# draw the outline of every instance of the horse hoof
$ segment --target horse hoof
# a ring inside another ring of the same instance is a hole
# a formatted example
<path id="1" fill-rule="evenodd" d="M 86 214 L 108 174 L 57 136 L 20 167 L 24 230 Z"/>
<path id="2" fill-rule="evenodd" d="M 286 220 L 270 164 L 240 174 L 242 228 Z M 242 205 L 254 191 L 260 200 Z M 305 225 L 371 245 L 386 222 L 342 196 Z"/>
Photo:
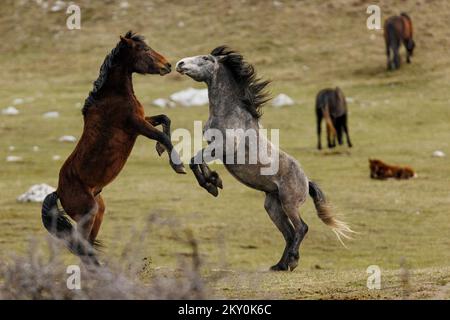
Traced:
<path id="1" fill-rule="evenodd" d="M 162 145 L 161 143 L 157 142 L 155 147 L 158 154 L 160 156 L 164 153 L 165 149 Z"/>
<path id="2" fill-rule="evenodd" d="M 295 270 L 294 269 L 298 266 L 298 261 L 291 261 L 289 264 L 289 269 L 291 272 Z"/>
<path id="3" fill-rule="evenodd" d="M 208 192 L 209 193 L 215 197 L 217 197 L 219 193 L 217 187 L 211 183 L 207 183 L 205 187 L 205 188 Z"/>
<path id="4" fill-rule="evenodd" d="M 223 189 L 223 184 L 221 179 L 217 173 L 218 172 L 213 171 L 211 174 L 211 183 L 212 183 L 217 187 L 221 189 Z"/>
<path id="5" fill-rule="evenodd" d="M 280 264 L 276 264 L 276 265 L 270 267 L 270 271 L 286 271 L 288 270 L 288 266 Z"/>
<path id="6" fill-rule="evenodd" d="M 181 165 L 173 165 L 172 167 L 176 173 L 181 174 L 186 174 L 186 169 L 185 169 L 183 164 L 179 164 Z"/>
<path id="7" fill-rule="evenodd" d="M 289 259 L 288 263 L 289 269 L 291 272 L 298 266 L 299 256 L 299 254 L 297 253 L 290 253 L 289 255 Z"/>

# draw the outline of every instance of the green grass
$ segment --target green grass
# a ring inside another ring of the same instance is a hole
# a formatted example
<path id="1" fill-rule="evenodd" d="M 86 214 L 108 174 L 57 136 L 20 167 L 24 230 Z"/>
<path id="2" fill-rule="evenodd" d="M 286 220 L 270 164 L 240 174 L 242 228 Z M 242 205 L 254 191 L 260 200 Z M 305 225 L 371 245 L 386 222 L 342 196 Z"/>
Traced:
<path id="1" fill-rule="evenodd" d="M 82 126 L 80 109 L 105 56 L 124 32 L 130 28 L 145 35 L 150 45 L 174 63 L 182 57 L 206 53 L 218 45 L 225 43 L 238 50 L 256 67 L 260 76 L 274 80 L 270 88 L 273 94 L 284 92 L 297 100 L 296 106 L 279 109 L 266 106 L 262 122 L 266 128 L 280 128 L 281 147 L 298 160 L 309 177 L 319 182 L 336 209 L 358 233 L 345 250 L 317 217 L 310 200 L 299 211 L 311 229 L 301 246 L 301 265 L 292 273 L 269 273 L 265 271 L 282 255 L 283 239 L 263 209 L 263 195 L 240 184 L 220 166 L 216 166 L 224 181 L 224 191 L 215 199 L 198 186 L 192 174 L 177 176 L 168 165 L 167 154 L 158 159 L 153 142 L 140 137 L 121 175 L 102 192 L 108 209 L 99 237 L 107 243 L 106 256 L 117 256 L 128 238 L 152 213 L 170 222 L 152 229 L 146 238 L 147 252 L 158 271 L 173 276 L 179 254 L 187 251 L 173 236 L 174 230 L 192 229 L 199 242 L 207 277 L 225 269 L 222 279 L 213 284 L 218 296 L 237 298 L 400 298 L 404 296 L 399 274 L 401 259 L 407 261 L 411 272 L 409 298 L 450 297 L 445 289 L 450 277 L 450 217 L 450 158 L 432 158 L 432 151 L 439 149 L 450 155 L 450 95 L 447 87 L 450 71 L 447 54 L 450 47 L 450 37 L 445 24 L 450 14 L 450 7 L 446 4 L 421 0 L 411 3 L 400 1 L 379 1 L 384 17 L 402 11 L 410 12 L 415 26 L 417 49 L 412 63 L 393 73 L 386 73 L 382 31 L 368 31 L 365 26 L 365 1 L 285 1 L 278 9 L 269 1 L 228 1 L 223 3 L 188 1 L 131 1 L 129 10 L 120 10 L 118 1 L 111 1 L 102 6 L 97 2 L 79 1 L 82 9 L 82 29 L 78 32 L 65 30 L 65 13 L 45 13 L 33 3 L 21 6 L 18 2 L 10 0 L 3 5 L 0 20 L 2 43 L 0 47 L 0 108 L 7 107 L 16 97 L 33 99 L 17 107 L 22 114 L 14 117 L 0 115 L 0 258 L 28 248 L 28 238 L 47 235 L 40 222 L 40 204 L 17 204 L 15 198 L 33 184 L 44 182 L 56 186 L 61 161 L 51 161 L 55 153 L 65 159 L 75 146 L 56 141 L 63 133 L 80 137 Z M 316 151 L 314 96 L 322 88 L 337 85 L 342 88 L 347 97 L 351 97 L 349 123 L 354 149 L 339 148 L 340 154 Z M 207 120 L 207 107 L 160 110 L 150 105 L 152 100 L 191 86 L 204 87 L 173 72 L 167 76 L 134 76 L 136 94 L 150 115 L 165 112 L 172 120 L 173 128 L 193 129 L 193 120 Z M 409 181 L 374 181 L 369 178 L 368 157 L 380 158 L 386 162 L 412 165 L 420 177 Z M 382 270 L 382 290 L 369 291 L 366 287 L 366 267 L 378 264 Z M 59 120 L 44 119 L 41 114 L 52 110 L 61 112 Z M 4 159 L 11 154 L 22 156 L 24 163 L 6 163 Z M 39 152 L 32 152 L 33 145 L 41 147 Z M 10 145 L 16 146 L 15 152 L 7 151 Z M 177 25 L 180 20 L 186 25 L 182 28 Z"/>

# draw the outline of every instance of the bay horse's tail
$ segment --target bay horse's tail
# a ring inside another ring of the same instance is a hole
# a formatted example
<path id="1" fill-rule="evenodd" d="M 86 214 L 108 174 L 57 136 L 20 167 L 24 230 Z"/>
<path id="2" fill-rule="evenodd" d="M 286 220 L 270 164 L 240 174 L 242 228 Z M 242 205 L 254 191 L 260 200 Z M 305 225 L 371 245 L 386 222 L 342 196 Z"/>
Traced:
<path id="1" fill-rule="evenodd" d="M 58 208 L 57 202 L 58 198 L 56 191 L 46 196 L 43 202 L 42 209 L 42 221 L 44 226 L 50 234 L 59 239 L 63 240 L 70 251 L 83 259 L 88 258 L 88 259 L 84 261 L 89 261 L 98 264 L 98 261 L 96 260 L 94 251 L 91 245 L 79 235 L 78 234 L 75 229 L 64 210 Z"/>
<path id="2" fill-rule="evenodd" d="M 352 239 L 349 234 L 356 233 L 352 230 L 351 230 L 347 223 L 344 222 L 335 218 L 332 212 L 331 208 L 326 199 L 324 194 L 317 184 L 313 181 L 309 181 L 309 194 L 313 199 L 314 203 L 318 216 L 325 224 L 329 226 L 336 235 L 338 239 L 344 247 L 346 247 L 341 237 L 348 239 Z"/>

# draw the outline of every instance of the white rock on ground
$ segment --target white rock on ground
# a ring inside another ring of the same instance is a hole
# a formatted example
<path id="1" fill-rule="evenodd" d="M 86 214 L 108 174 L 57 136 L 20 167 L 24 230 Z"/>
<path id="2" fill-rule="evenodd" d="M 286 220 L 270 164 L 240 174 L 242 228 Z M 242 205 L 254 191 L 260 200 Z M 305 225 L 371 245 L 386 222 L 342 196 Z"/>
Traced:
<path id="1" fill-rule="evenodd" d="M 272 105 L 275 107 L 280 107 L 294 105 L 294 100 L 285 94 L 282 93 L 278 95 L 272 100 Z"/>
<path id="2" fill-rule="evenodd" d="M 17 200 L 19 202 L 43 202 L 43 201 L 47 195 L 55 191 L 55 188 L 43 183 L 44 184 L 37 184 L 30 187 L 28 191 L 18 197 Z"/>
<path id="3" fill-rule="evenodd" d="M 432 157 L 444 157 L 446 156 L 444 152 L 440 150 L 435 150 L 437 151 L 434 151 L 432 155 L 434 156 Z"/>
<path id="4" fill-rule="evenodd" d="M 355 99 L 351 97 L 347 97 L 345 98 L 347 103 L 352 103 L 356 100 Z"/>
<path id="5" fill-rule="evenodd" d="M 200 106 L 207 105 L 209 102 L 208 97 L 208 93 L 207 89 L 199 89 L 189 88 L 172 94 L 170 97 L 171 100 L 184 107 Z"/>
<path id="6" fill-rule="evenodd" d="M 61 156 L 57 155 L 53 155 L 52 158 L 53 161 L 57 161 L 61 159 Z"/>
<path id="7" fill-rule="evenodd" d="M 166 107 L 172 108 L 176 106 L 176 104 L 174 102 L 167 99 L 161 98 L 157 98 L 159 99 L 155 99 L 152 103 L 154 105 L 161 108 L 168 108 Z"/>
<path id="8" fill-rule="evenodd" d="M 8 106 L 8 107 L 2 110 L 2 114 L 5 115 L 18 115 L 19 113 L 19 109 L 18 111 L 15 107 L 11 106 Z"/>
<path id="9" fill-rule="evenodd" d="M 23 161 L 23 158 L 19 156 L 7 156 L 6 159 L 7 162 L 19 162 Z"/>
<path id="10" fill-rule="evenodd" d="M 50 9 L 51 12 L 57 12 L 62 10 L 65 9 L 66 5 L 67 4 L 63 1 L 59 0 L 57 0 Z"/>
<path id="11" fill-rule="evenodd" d="M 38 152 L 40 150 L 39 146 L 36 146 L 36 145 L 32 147 L 32 149 L 34 152 Z"/>
<path id="12" fill-rule="evenodd" d="M 49 111 L 51 112 L 47 112 L 43 114 L 43 117 L 46 118 L 50 119 L 51 118 L 58 118 L 59 116 L 59 112 L 55 111 Z"/>
<path id="13" fill-rule="evenodd" d="M 24 99 L 20 98 L 17 98 L 13 100 L 13 104 L 16 105 L 22 104 L 24 103 Z"/>
<path id="14" fill-rule="evenodd" d="M 73 136 L 67 135 L 63 135 L 65 136 L 61 136 L 59 139 L 60 142 L 75 142 L 77 139 Z"/>
<path id="15" fill-rule="evenodd" d="M 129 8 L 130 5 L 129 4 L 127 1 L 123 1 L 120 3 L 120 7 L 121 9 L 125 9 Z"/>

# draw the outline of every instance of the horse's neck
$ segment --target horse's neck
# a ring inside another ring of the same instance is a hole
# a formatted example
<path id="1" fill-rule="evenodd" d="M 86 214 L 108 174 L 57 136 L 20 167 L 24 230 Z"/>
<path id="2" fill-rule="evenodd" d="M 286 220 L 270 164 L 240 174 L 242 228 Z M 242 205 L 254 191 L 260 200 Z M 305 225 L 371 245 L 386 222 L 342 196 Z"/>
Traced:
<path id="1" fill-rule="evenodd" d="M 125 95 L 134 95 L 132 80 L 132 73 L 126 68 L 122 66 L 118 65 L 111 68 L 110 72 L 109 72 L 105 83 L 102 89 L 112 91 L 116 94 Z"/>
<path id="2" fill-rule="evenodd" d="M 225 121 L 229 124 L 232 121 L 234 127 L 238 127 L 240 128 L 247 127 L 250 121 L 252 127 L 254 122 L 258 125 L 256 119 L 253 119 L 249 112 L 245 108 L 241 100 L 241 89 L 226 68 L 221 67 L 211 80 L 208 83 L 209 109 L 209 118 L 219 118 L 225 120 L 232 120 L 230 121 Z"/>

